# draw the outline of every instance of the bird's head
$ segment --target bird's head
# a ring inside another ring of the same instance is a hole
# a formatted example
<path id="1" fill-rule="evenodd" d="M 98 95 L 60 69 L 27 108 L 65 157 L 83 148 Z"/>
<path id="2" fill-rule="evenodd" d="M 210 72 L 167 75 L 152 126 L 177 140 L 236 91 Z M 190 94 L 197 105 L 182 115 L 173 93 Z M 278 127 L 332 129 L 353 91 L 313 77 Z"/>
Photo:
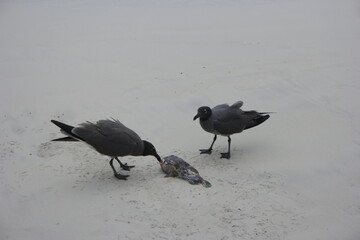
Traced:
<path id="1" fill-rule="evenodd" d="M 160 163 L 162 163 L 163 162 L 161 158 L 158 154 L 155 148 L 152 143 L 151 143 L 147 141 L 143 141 L 144 145 L 143 157 L 144 156 L 148 156 L 150 155 L 155 157 L 159 162 Z"/>
<path id="2" fill-rule="evenodd" d="M 204 120 L 208 119 L 211 115 L 212 113 L 211 108 L 206 106 L 203 106 L 199 108 L 197 114 L 194 116 L 193 120 L 196 120 L 198 118 L 203 121 Z"/>

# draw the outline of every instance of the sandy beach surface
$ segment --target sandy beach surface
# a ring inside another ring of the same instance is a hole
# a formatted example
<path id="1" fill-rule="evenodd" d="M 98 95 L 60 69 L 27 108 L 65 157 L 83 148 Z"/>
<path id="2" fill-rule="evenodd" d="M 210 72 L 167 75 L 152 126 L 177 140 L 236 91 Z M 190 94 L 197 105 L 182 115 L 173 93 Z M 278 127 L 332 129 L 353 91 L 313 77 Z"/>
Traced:
<path id="1" fill-rule="evenodd" d="M 360 2 L 353 0 L 239 0 L 150 1 L 42 0 L 3 0 L 0 6 L 0 240 L 77 239 L 126 239 L 225 240 L 229 239 L 304 240 L 360 240 L 360 107 Z M 54 138 L 62 136 L 58 128 L 49 121 L 55 119 L 72 125 L 114 117 L 155 145 L 160 156 L 176 155 L 190 163 L 213 185 L 208 189 L 177 178 L 165 178 L 155 157 L 124 157 L 122 161 L 134 166 L 127 181 L 115 179 L 107 158 L 82 143 L 49 142 Z M 239 100 L 245 101 L 242 109 L 276 112 L 264 124 L 232 137 L 232 159 L 220 159 L 220 153 L 227 150 L 227 138 L 219 137 L 211 155 L 199 155 L 199 148 L 208 148 L 214 136 L 202 130 L 198 122 L 192 120 L 199 106 L 225 103 L 231 104 Z"/>

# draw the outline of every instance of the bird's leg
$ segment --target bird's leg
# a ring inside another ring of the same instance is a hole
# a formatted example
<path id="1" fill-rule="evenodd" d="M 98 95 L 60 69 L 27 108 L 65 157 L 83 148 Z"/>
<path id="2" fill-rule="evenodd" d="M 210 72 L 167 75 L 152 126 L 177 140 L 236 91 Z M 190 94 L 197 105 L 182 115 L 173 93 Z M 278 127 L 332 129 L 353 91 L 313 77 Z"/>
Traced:
<path id="1" fill-rule="evenodd" d="M 231 139 L 229 135 L 228 138 L 228 152 L 226 153 L 221 153 L 221 158 L 224 158 L 229 159 L 230 157 L 230 149 Z"/>
<path id="2" fill-rule="evenodd" d="M 113 162 L 114 158 L 112 158 L 109 163 L 110 163 L 110 165 L 114 172 L 114 176 L 119 179 L 123 180 L 127 180 L 127 177 L 129 177 L 129 175 L 123 175 L 119 173 L 118 174 L 113 165 Z"/>
<path id="3" fill-rule="evenodd" d="M 200 154 L 211 154 L 212 152 L 212 148 L 214 144 L 215 140 L 216 142 L 217 136 L 218 135 L 214 135 L 213 141 L 210 147 L 208 148 L 210 149 L 200 149 Z"/>
<path id="4" fill-rule="evenodd" d="M 123 170 L 130 171 L 130 169 L 134 167 L 135 166 L 128 166 L 126 162 L 125 164 L 121 163 L 121 162 L 116 156 L 115 158 L 118 162 L 120 165 L 120 166 Z"/>

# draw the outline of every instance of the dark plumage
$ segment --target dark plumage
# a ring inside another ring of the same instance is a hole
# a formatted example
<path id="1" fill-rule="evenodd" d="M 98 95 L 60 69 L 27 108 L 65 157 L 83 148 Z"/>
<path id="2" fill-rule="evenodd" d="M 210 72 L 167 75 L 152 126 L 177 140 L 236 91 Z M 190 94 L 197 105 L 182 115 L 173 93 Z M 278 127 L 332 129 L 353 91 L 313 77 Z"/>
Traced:
<path id="1" fill-rule="evenodd" d="M 215 135 L 212 143 L 209 149 L 200 149 L 201 154 L 211 154 L 213 145 L 217 138 L 217 135 L 228 136 L 228 152 L 224 153 L 221 153 L 221 158 L 230 158 L 230 148 L 231 140 L 230 135 L 242 132 L 242 131 L 256 126 L 262 123 L 267 120 L 270 116 L 266 112 L 260 113 L 254 110 L 250 111 L 244 111 L 240 109 L 243 104 L 241 100 L 232 105 L 224 104 L 218 105 L 211 109 L 210 107 L 204 106 L 199 108 L 197 114 L 193 119 L 194 120 L 199 119 L 201 127 L 206 131 Z"/>
<path id="2" fill-rule="evenodd" d="M 86 143 L 100 153 L 111 157 L 110 165 L 114 172 L 115 177 L 126 180 L 129 175 L 122 175 L 116 171 L 113 165 L 113 159 L 117 160 L 122 169 L 129 171 L 133 166 L 129 166 L 126 164 L 121 163 L 118 157 L 129 156 L 127 155 L 138 156 L 142 156 L 153 155 L 161 164 L 162 160 L 151 143 L 143 140 L 133 131 L 125 126 L 119 120 L 100 120 L 95 123 L 87 122 L 81 124 L 77 127 L 70 126 L 55 120 L 51 120 L 51 122 L 58 126 L 63 134 L 68 135 L 65 137 L 52 140 L 55 141 L 81 141 Z"/>

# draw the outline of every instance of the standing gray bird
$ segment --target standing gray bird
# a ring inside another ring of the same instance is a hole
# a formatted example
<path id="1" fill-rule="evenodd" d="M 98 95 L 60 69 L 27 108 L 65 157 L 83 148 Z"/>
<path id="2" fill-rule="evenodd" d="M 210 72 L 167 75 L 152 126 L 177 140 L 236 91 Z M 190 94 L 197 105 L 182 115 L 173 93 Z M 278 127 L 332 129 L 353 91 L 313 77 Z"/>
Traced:
<path id="1" fill-rule="evenodd" d="M 199 119 L 201 127 L 207 132 L 215 134 L 213 141 L 209 149 L 200 149 L 200 154 L 211 154 L 213 145 L 217 138 L 217 135 L 228 136 L 228 152 L 224 153 L 221 153 L 221 158 L 230 158 L 230 148 L 231 140 L 230 135 L 242 132 L 242 131 L 256 126 L 264 122 L 270 117 L 267 112 L 260 113 L 254 110 L 250 111 L 243 111 L 240 109 L 243 104 L 241 100 L 232 105 L 224 104 L 218 105 L 211 109 L 211 108 L 207 106 L 203 106 L 199 108 L 197 114 L 193 119 L 194 120 Z"/>
<path id="2" fill-rule="evenodd" d="M 142 140 L 135 132 L 128 128 L 119 121 L 117 120 L 100 120 L 95 123 L 87 122 L 81 124 L 77 127 L 70 126 L 55 120 L 51 120 L 51 122 L 58 126 L 63 134 L 69 136 L 52 140 L 53 141 L 81 141 L 86 143 L 92 147 L 98 152 L 111 157 L 110 164 L 111 167 L 114 172 L 114 176 L 119 179 L 126 180 L 129 175 L 122 175 L 116 171 L 113 165 L 113 159 L 117 160 L 123 170 L 129 171 L 133 166 L 128 166 L 126 163 L 124 164 L 117 158 L 129 155 L 136 156 L 145 156 L 152 155 L 161 163 L 163 162 L 157 153 L 154 146 L 149 142 Z"/>

